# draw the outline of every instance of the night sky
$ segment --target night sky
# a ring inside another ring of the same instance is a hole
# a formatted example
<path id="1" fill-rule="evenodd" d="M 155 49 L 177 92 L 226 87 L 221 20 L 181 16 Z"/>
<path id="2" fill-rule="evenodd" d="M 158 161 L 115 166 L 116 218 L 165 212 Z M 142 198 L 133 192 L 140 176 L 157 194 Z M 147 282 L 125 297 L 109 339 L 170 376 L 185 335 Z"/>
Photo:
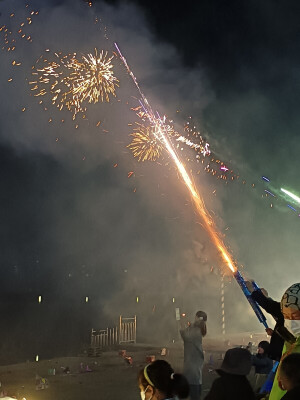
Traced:
<path id="1" fill-rule="evenodd" d="M 127 146 L 136 116 L 129 108 L 137 106 L 138 93 L 120 61 L 115 59 L 115 72 L 121 84 L 116 97 L 109 103 L 88 104 L 87 120 L 78 117 L 74 123 L 70 112 L 52 107 L 50 97 L 45 96 L 45 111 L 30 90 L 31 68 L 46 48 L 53 52 L 87 54 L 95 48 L 113 51 L 113 42 L 117 41 L 146 95 L 157 110 L 180 126 L 190 115 L 216 155 L 231 167 L 241 179 L 227 184 L 204 172 L 193 169 L 195 182 L 236 260 L 246 274 L 268 289 L 272 297 L 279 298 L 286 287 L 299 280 L 299 260 L 300 206 L 280 193 L 281 186 L 300 196 L 299 174 L 300 82 L 300 4 L 297 0 L 275 1 L 187 1 L 182 3 L 143 1 L 94 1 L 91 8 L 83 1 L 48 1 L 29 3 L 31 8 L 40 12 L 26 29 L 32 37 L 32 43 L 18 37 L 15 52 L 3 50 L 0 54 L 1 76 L 0 80 L 1 112 L 0 127 L 1 241 L 0 278 L 1 284 L 0 305 L 2 320 L 8 327 L 1 335 L 2 363 L 10 356 L 19 359 L 41 355 L 75 353 L 88 339 L 90 329 L 114 325 L 119 314 L 140 316 L 140 331 L 143 338 L 151 325 L 159 324 L 170 340 L 174 309 L 171 299 L 176 297 L 177 305 L 191 314 L 202 308 L 211 313 L 211 334 L 220 334 L 220 269 L 224 269 L 196 214 L 186 190 L 166 157 L 157 163 L 137 163 Z M 226 279 L 226 318 L 232 330 L 262 330 L 235 284 L 228 275 Z M 1 0 L 0 5 L 0 25 L 8 25 L 13 32 L 28 13 L 23 1 Z M 278 198 L 265 197 L 265 189 L 271 190 Z M 1 47 L 5 47 L 4 34 L 0 32 Z M 21 61 L 21 66 L 12 66 L 13 60 Z M 265 175 L 271 180 L 268 184 L 260 178 Z M 39 295 L 44 297 L 41 305 L 37 300 Z M 94 24 L 96 15 L 101 22 Z"/>

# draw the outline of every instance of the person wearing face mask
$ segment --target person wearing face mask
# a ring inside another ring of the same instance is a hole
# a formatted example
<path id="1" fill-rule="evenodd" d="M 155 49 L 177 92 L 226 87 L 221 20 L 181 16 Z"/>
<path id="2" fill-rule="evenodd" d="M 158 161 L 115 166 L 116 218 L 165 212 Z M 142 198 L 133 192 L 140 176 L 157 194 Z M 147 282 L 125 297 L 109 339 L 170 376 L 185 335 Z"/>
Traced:
<path id="1" fill-rule="evenodd" d="M 194 324 L 190 325 L 186 328 L 179 330 L 184 343 L 184 374 L 189 382 L 190 388 L 190 400 L 200 400 L 201 395 L 202 377 L 202 372 L 204 361 L 204 355 L 202 345 L 202 338 L 206 335 L 207 331 L 206 324 L 207 318 L 207 314 L 203 311 L 197 311 Z"/>
<path id="2" fill-rule="evenodd" d="M 163 400 L 184 399 L 188 397 L 189 393 L 189 385 L 187 379 L 181 374 L 174 373 L 174 371 L 169 363 L 164 360 L 157 360 L 150 364 L 149 364 L 139 372 L 138 378 L 141 400 Z"/>
<path id="3" fill-rule="evenodd" d="M 284 390 L 284 386 L 280 385 L 279 377 L 280 377 L 281 366 L 286 357 L 292 354 L 296 353 L 300 353 L 300 283 L 295 283 L 286 290 L 281 300 L 281 310 L 284 317 L 284 326 L 287 332 L 282 332 L 285 336 L 285 340 L 281 359 L 274 381 L 272 389 L 270 395 L 269 400 L 279 400 L 286 394 L 286 390 Z"/>

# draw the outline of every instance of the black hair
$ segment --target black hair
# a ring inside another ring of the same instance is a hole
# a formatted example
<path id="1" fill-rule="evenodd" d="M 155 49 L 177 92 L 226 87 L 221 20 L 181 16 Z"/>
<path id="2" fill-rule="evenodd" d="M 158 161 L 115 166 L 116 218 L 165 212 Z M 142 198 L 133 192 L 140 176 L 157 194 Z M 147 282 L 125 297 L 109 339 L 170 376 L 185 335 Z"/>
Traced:
<path id="1" fill-rule="evenodd" d="M 154 384 L 150 386 L 152 386 L 160 391 L 168 398 L 175 396 L 181 399 L 187 398 L 189 394 L 189 385 L 187 380 L 184 375 L 175 373 L 170 364 L 164 360 L 157 360 L 147 366 L 147 374 L 150 380 Z M 145 377 L 144 368 L 139 373 L 139 380 L 145 389 L 150 383 Z"/>
<path id="2" fill-rule="evenodd" d="M 202 336 L 204 337 L 207 333 L 207 328 L 206 324 L 207 318 L 207 314 L 203 311 L 199 311 L 196 313 L 196 317 L 201 319 L 194 324 L 199 327 L 201 331 Z"/>
<path id="3" fill-rule="evenodd" d="M 260 343 L 259 341 L 258 347 L 262 348 L 264 351 L 264 355 L 266 356 L 270 355 L 269 354 L 270 343 L 267 341 L 261 341 Z"/>
<path id="4" fill-rule="evenodd" d="M 196 317 L 201 318 L 202 318 L 202 320 L 206 322 L 207 320 L 207 314 L 203 311 L 199 311 L 196 313 Z"/>
<path id="5" fill-rule="evenodd" d="M 292 353 L 284 358 L 281 363 L 280 368 L 280 372 L 282 372 L 291 383 L 294 387 L 300 385 L 300 353 Z"/>

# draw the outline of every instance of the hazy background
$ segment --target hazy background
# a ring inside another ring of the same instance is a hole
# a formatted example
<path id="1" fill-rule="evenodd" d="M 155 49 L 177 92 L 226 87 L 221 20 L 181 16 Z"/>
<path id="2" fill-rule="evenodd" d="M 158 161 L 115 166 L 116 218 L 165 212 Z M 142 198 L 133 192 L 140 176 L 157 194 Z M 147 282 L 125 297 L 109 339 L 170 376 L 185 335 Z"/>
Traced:
<path id="1" fill-rule="evenodd" d="M 156 5 L 151 2 L 93 2 L 93 8 L 80 0 L 30 2 L 30 8 L 40 12 L 25 29 L 34 41 L 17 40 L 15 52 L 0 51 L 1 74 L 0 85 L 1 107 L 0 133 L 1 225 L 0 307 L 4 327 L 1 333 L 1 360 L 44 357 L 56 354 L 76 354 L 89 339 L 90 329 L 116 325 L 119 314 L 130 316 L 137 314 L 139 340 L 168 342 L 176 337 L 175 306 L 192 318 L 197 309 L 207 310 L 209 317 L 208 329 L 211 336 L 221 333 L 221 272 L 227 272 L 202 228 L 184 186 L 166 157 L 155 163 L 138 163 L 126 147 L 130 142 L 131 124 L 138 119 L 130 108 L 137 106 L 138 93 L 120 61 L 115 58 L 115 73 L 120 81 L 117 97 L 107 104 L 88 105 L 87 120 L 78 119 L 74 122 L 69 111 L 59 112 L 45 95 L 44 109 L 30 91 L 31 69 L 41 54 L 51 55 L 55 52 L 87 54 L 95 48 L 114 51 L 113 42 L 117 41 L 141 86 L 154 108 L 167 115 L 179 126 L 191 115 L 217 156 L 230 165 L 241 178 L 239 182 L 226 183 L 210 176 L 193 164 L 187 164 L 221 232 L 226 234 L 226 241 L 239 265 L 243 265 L 244 274 L 268 289 L 271 296 L 278 300 L 287 286 L 299 280 L 299 215 L 289 209 L 283 196 L 274 201 L 261 197 L 266 187 L 278 195 L 280 186 L 299 194 L 299 100 L 300 94 L 298 2 L 216 1 L 186 2 L 178 8 L 168 1 Z M 228 275 L 225 279 L 225 307 L 227 331 L 262 331 L 261 327 L 236 284 Z M 2 1 L 0 5 L 0 25 L 6 24 L 13 32 L 28 15 L 24 1 Z M 261 174 L 271 178 L 269 186 L 262 182 Z M 21 66 L 12 66 L 14 60 L 21 61 Z M 181 153 L 185 162 L 189 153 Z M 39 294 L 44 300 L 38 304 Z"/>

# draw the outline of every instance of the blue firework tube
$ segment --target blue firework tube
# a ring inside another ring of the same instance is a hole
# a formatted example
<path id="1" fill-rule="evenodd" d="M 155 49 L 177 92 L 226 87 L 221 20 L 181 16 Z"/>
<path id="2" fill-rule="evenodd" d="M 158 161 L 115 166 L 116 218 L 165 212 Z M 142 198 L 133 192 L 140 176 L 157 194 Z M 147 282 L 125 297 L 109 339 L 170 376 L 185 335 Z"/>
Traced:
<path id="1" fill-rule="evenodd" d="M 258 304 L 252 299 L 251 294 L 247 287 L 244 279 L 239 271 L 238 270 L 233 274 L 236 280 L 243 292 L 249 303 L 256 315 L 258 319 L 265 327 L 266 328 L 268 328 L 268 325 L 266 321 L 266 318 Z M 259 287 L 255 284 L 257 288 Z"/>

